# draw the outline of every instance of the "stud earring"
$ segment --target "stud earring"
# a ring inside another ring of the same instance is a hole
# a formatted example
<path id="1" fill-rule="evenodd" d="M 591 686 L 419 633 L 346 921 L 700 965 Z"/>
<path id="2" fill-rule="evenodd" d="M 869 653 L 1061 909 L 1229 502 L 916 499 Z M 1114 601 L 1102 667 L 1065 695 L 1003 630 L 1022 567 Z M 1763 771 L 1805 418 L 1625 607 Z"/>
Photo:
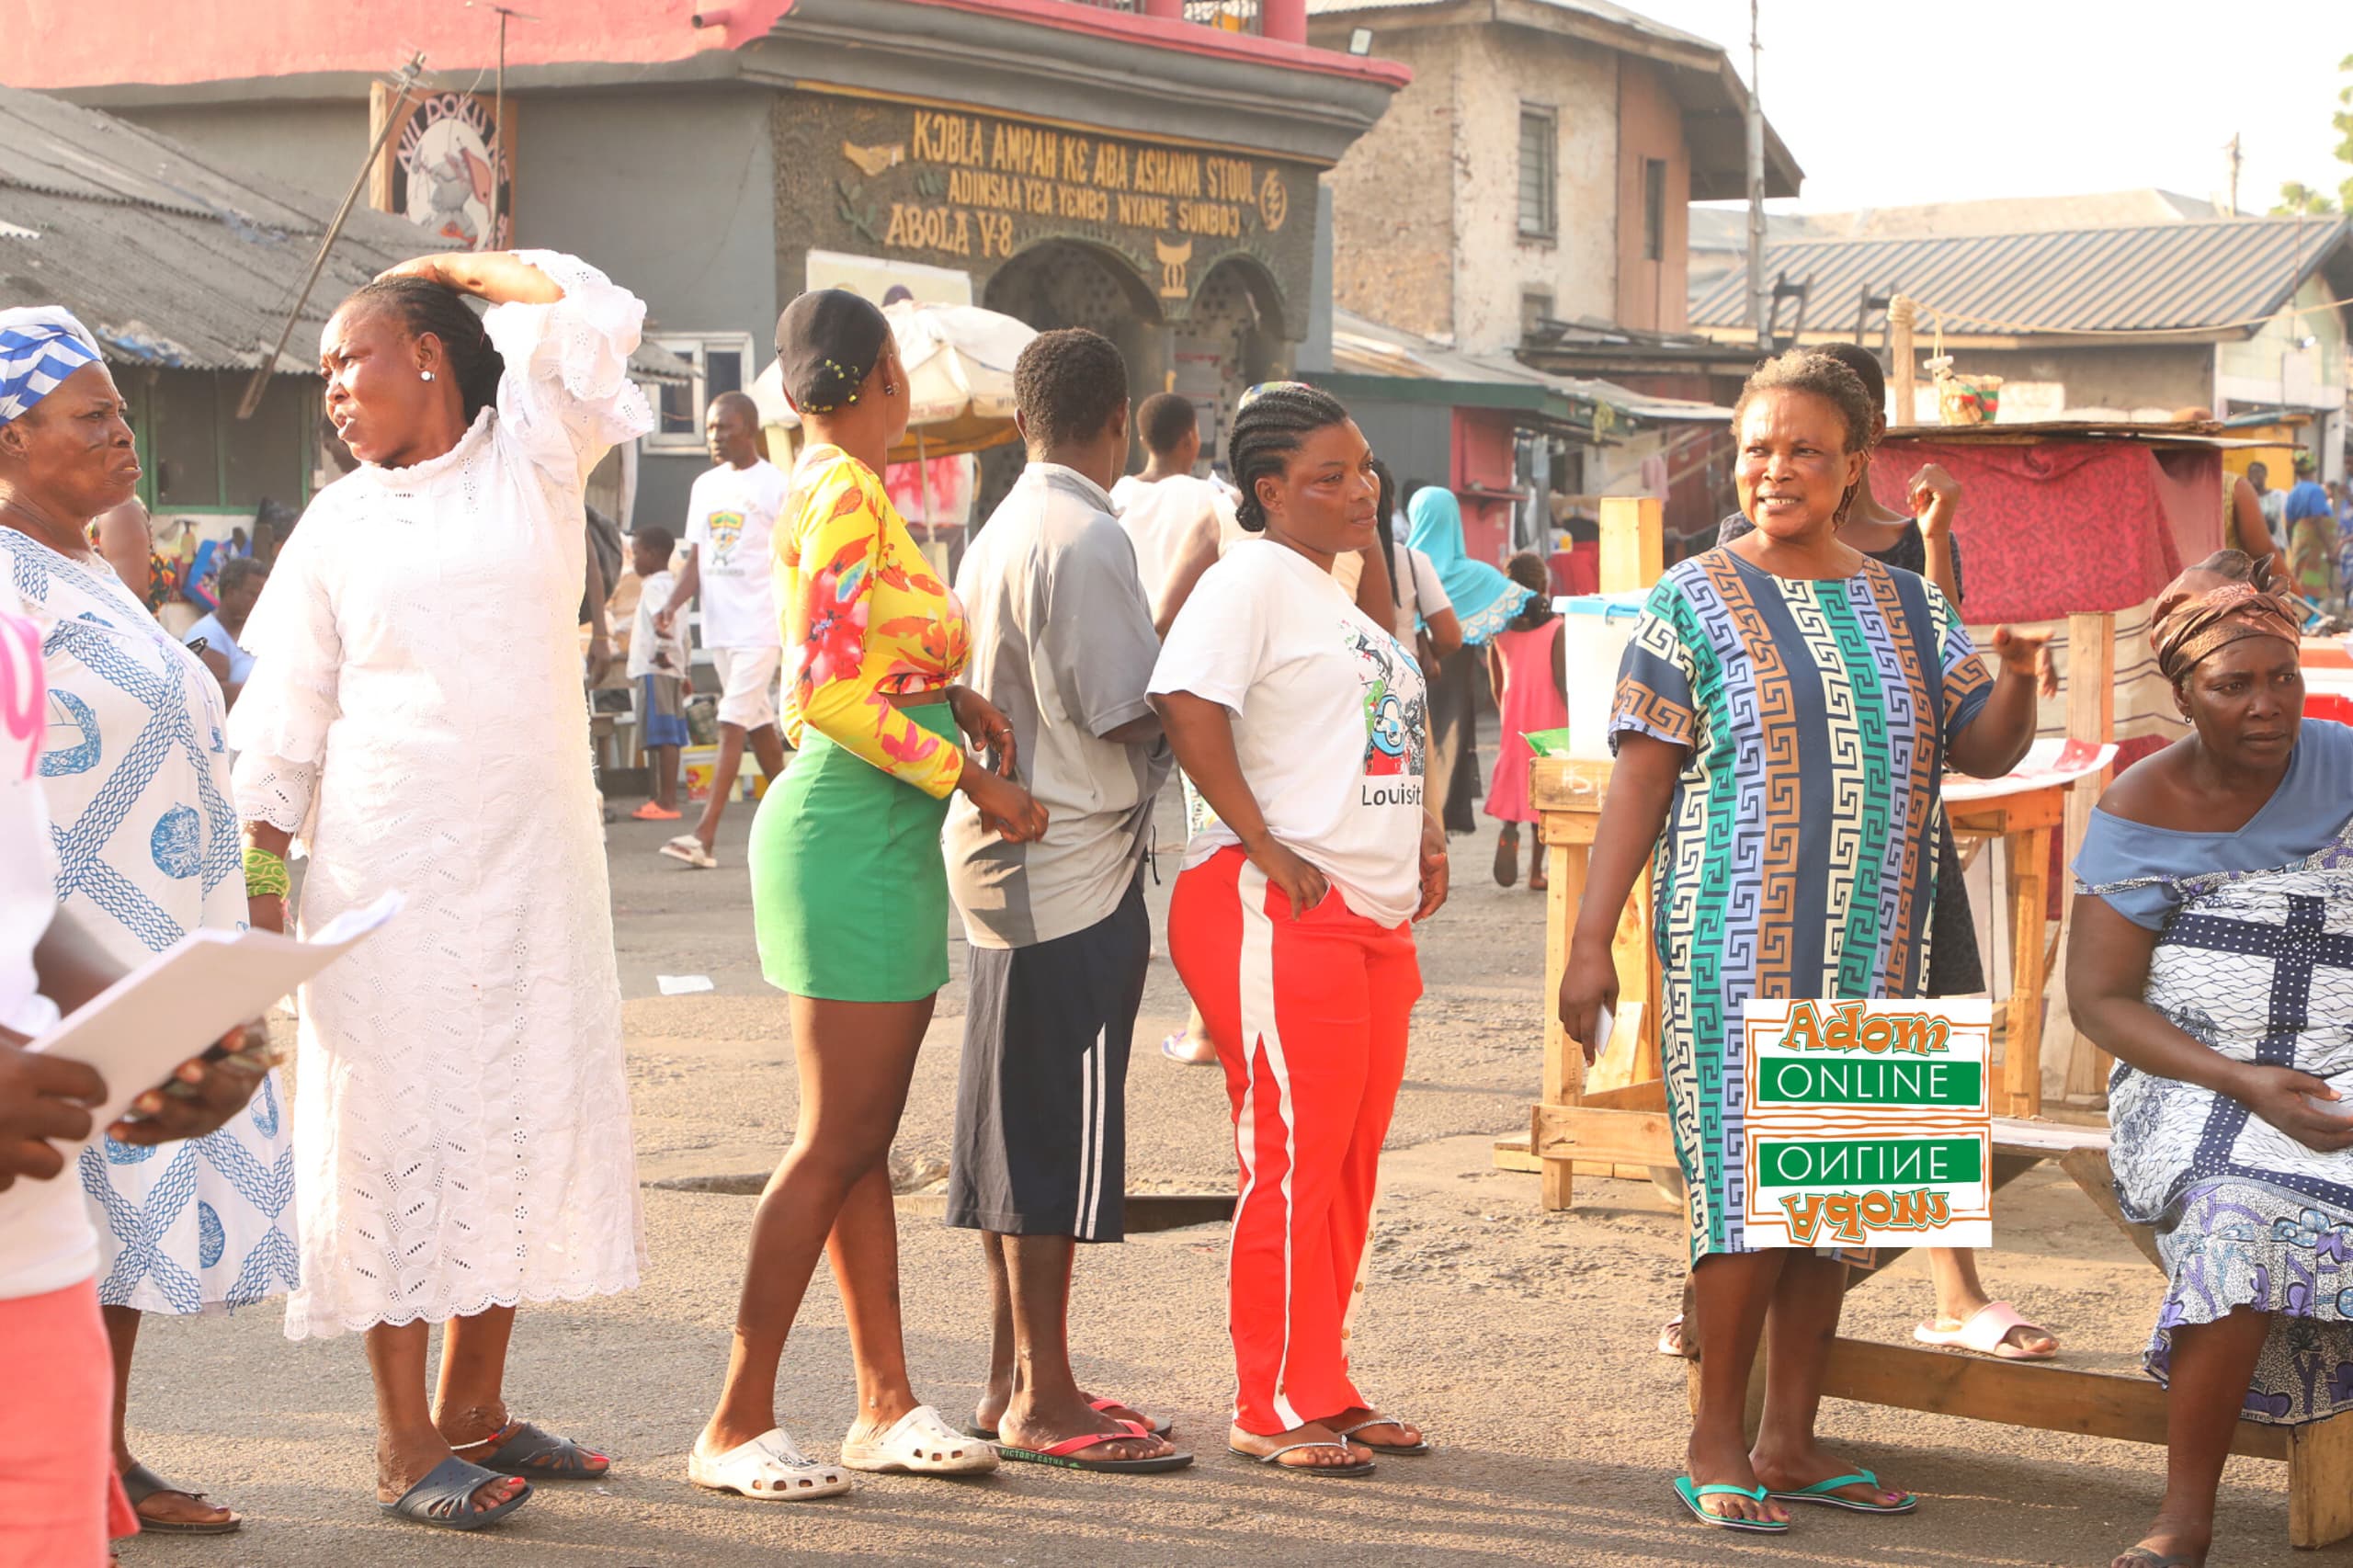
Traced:
<path id="1" fill-rule="evenodd" d="M 429 370 L 420 371 L 420 378 L 423 381 L 430 382 L 435 380 L 434 373 Z"/>

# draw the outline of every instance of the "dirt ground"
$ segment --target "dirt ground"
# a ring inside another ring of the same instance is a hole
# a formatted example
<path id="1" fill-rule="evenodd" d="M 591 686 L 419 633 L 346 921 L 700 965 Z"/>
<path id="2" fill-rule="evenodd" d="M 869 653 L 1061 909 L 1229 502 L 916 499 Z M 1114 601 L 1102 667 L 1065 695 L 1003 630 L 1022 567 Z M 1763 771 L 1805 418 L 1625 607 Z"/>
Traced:
<path id="1" fill-rule="evenodd" d="M 1524 1127 L 1540 1067 L 1542 900 L 1491 881 L 1493 831 L 1455 844 L 1456 900 L 1423 934 L 1427 989 L 1393 1131 L 1355 1363 L 1382 1405 L 1427 1426 L 1439 1453 L 1385 1463 L 1370 1483 L 1294 1481 L 1226 1457 L 1222 1233 L 1208 1226 L 1155 1233 L 1082 1255 L 1073 1330 L 1086 1383 L 1174 1417 L 1197 1466 L 1164 1478 L 1109 1478 L 1014 1466 L 974 1483 L 867 1477 L 847 1499 L 756 1504 L 689 1487 L 683 1465 L 724 1364 L 750 1197 L 697 1187 L 756 1185 L 789 1139 L 796 1101 L 782 1000 L 758 979 L 742 851 L 749 810 L 727 822 L 720 871 L 693 873 L 653 855 L 663 831 L 624 821 L 611 831 L 614 895 L 651 1267 L 632 1294 L 524 1312 L 509 1385 L 515 1409 L 619 1457 L 603 1483 L 549 1486 L 502 1529 L 469 1538 L 383 1518 L 372 1505 L 370 1393 L 358 1341 L 288 1343 L 277 1311 L 150 1324 L 132 1394 L 134 1445 L 146 1462 L 246 1512 L 246 1530 L 230 1540 L 127 1541 L 130 1568 L 428 1564 L 576 1568 L 870 1560 L 1006 1568 L 1033 1564 L 1563 1563 L 2105 1564 L 2153 1512 L 2164 1460 L 2159 1449 L 1828 1402 L 1822 1429 L 1839 1452 L 1927 1498 L 1915 1517 L 1881 1520 L 1814 1509 L 1775 1540 L 1692 1524 L 1670 1494 L 1687 1429 L 1684 1366 L 1652 1348 L 1684 1272 L 1680 1221 L 1645 1183 L 1583 1182 L 1575 1212 L 1543 1214 L 1534 1176 L 1493 1169 L 1492 1136 Z M 2070 1365 L 2132 1369 L 2159 1299 L 2159 1277 L 2063 1178 L 2035 1172 L 2005 1191 L 1987 1283 L 2063 1336 Z M 1230 1191 L 1232 1137 L 1219 1074 L 1165 1061 L 1154 1044 L 1184 1017 L 1184 994 L 1158 950 L 1128 1083 L 1131 1191 Z M 986 1366 L 987 1312 L 973 1238 L 938 1225 L 937 1199 L 916 1191 L 902 1201 L 907 1346 L 919 1392 L 961 1423 Z M 821 1271 L 784 1369 L 783 1417 L 814 1452 L 831 1454 L 854 1404 L 837 1297 Z M 2215 1564 L 2353 1562 L 2353 1545 L 2309 1555 L 2287 1548 L 2284 1465 L 2240 1460 L 2225 1476 Z M 961 1033 L 961 940 L 897 1149 L 904 1169 L 945 1167 Z M 1924 1266 L 1912 1258 L 1850 1298 L 1846 1333 L 1899 1340 L 1931 1305 Z M 711 993 L 662 997 L 656 976 L 708 975 Z"/>

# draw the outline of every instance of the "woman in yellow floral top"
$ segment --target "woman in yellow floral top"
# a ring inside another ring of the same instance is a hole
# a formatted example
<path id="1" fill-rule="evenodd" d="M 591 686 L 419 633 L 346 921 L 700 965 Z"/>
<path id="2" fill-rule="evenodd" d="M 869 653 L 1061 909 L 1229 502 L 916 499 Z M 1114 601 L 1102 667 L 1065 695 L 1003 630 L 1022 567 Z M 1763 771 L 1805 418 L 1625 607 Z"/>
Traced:
<path id="1" fill-rule="evenodd" d="M 810 437 L 773 545 L 788 668 L 784 721 L 798 756 L 755 818 L 749 858 L 763 973 L 790 996 L 801 1097 L 797 1136 L 756 1212 L 726 1388 L 688 1462 L 697 1483 L 763 1499 L 808 1499 L 847 1490 L 843 1470 L 808 1461 L 775 1418 L 775 1382 L 783 1346 L 821 1251 L 828 1249 L 844 1298 L 859 1388 L 860 1413 L 843 1445 L 843 1468 L 963 1474 L 995 1467 L 994 1449 L 952 1429 L 911 1391 L 901 1344 L 894 1212 L 886 1160 L 938 991 L 947 981 L 948 893 L 939 836 L 949 796 L 960 789 L 1009 841 L 1040 837 L 1047 814 L 1012 777 L 1014 741 L 1005 716 L 958 681 L 968 653 L 961 610 L 917 551 L 877 477 L 908 418 L 907 383 L 881 312 L 847 291 L 820 290 L 799 297 L 779 321 L 778 348 L 787 390 Z M 995 756 L 996 771 L 966 754 L 958 732 Z"/>

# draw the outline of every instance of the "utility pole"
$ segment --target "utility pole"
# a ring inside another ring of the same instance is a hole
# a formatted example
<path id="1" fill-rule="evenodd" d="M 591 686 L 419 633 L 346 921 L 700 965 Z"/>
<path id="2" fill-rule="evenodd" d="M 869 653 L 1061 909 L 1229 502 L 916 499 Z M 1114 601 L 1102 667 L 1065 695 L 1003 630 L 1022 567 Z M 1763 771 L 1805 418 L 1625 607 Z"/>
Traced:
<path id="1" fill-rule="evenodd" d="M 418 51 L 394 74 L 395 94 L 391 109 L 377 132 L 355 178 L 323 236 L 276 340 L 259 360 L 234 414 L 238 421 L 249 421 L 256 411 L 325 262 L 405 106 L 407 96 L 416 85 L 425 67 L 425 55 Z"/>
<path id="2" fill-rule="evenodd" d="M 2240 133 L 2234 132 L 2226 148 L 2229 169 L 2227 203 L 2228 215 L 2234 218 L 2239 216 L 2238 196 L 2241 167 L 2244 162 Z"/>
<path id="3" fill-rule="evenodd" d="M 1750 0 L 1752 63 L 1746 113 L 1746 175 L 1749 207 L 1747 244 L 1748 301 L 1759 350 L 1770 347 L 1769 314 L 1765 282 L 1766 218 L 1764 209 L 1764 125 L 1759 91 L 1761 51 L 1758 25 L 1759 0 Z"/>
<path id="4" fill-rule="evenodd" d="M 487 248 L 498 247 L 498 225 L 503 201 L 503 187 L 508 156 L 506 140 L 506 123 L 504 108 L 504 90 L 508 22 L 510 18 L 535 22 L 538 18 L 491 0 L 485 6 L 498 16 L 494 119 L 495 141 L 493 149 L 493 189 L 490 197 Z M 464 0 L 469 9 L 477 4 L 477 0 Z"/>

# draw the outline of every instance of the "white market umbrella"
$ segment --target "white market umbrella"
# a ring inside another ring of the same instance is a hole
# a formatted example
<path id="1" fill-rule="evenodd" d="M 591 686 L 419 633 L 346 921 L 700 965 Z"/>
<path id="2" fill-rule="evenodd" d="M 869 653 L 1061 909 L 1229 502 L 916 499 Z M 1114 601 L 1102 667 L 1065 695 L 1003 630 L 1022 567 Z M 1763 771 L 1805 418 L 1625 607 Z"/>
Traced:
<path id="1" fill-rule="evenodd" d="M 977 307 L 904 301 L 884 307 L 910 386 L 911 407 L 908 431 L 888 456 L 892 463 L 977 452 L 1015 439 L 1013 371 L 1021 352 L 1038 333 L 1014 317 Z M 800 422 L 785 398 L 779 364 L 773 360 L 750 389 L 765 426 L 796 428 Z"/>

